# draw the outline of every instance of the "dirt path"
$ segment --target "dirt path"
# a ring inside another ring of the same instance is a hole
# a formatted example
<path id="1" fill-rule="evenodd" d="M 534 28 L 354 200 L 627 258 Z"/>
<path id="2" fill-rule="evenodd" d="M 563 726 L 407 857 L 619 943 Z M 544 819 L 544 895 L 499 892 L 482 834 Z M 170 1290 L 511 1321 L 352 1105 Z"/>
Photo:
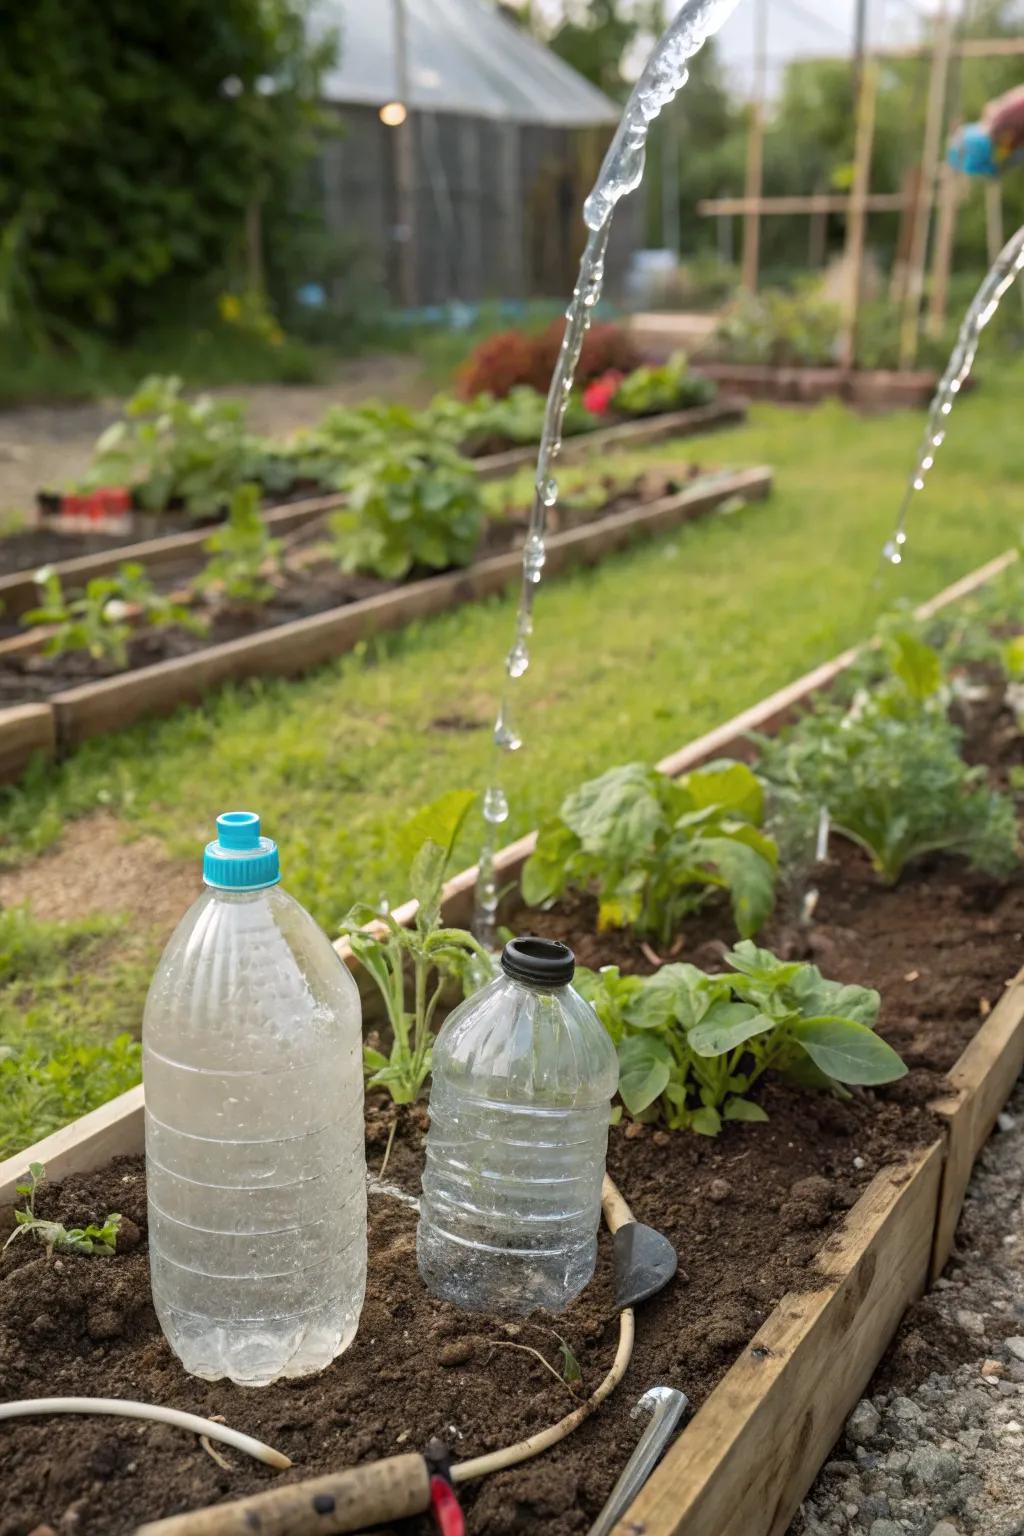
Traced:
<path id="1" fill-rule="evenodd" d="M 60 485 L 84 471 L 97 435 L 118 416 L 120 401 L 30 407 L 0 413 L 0 516 L 11 511 L 30 512 L 37 489 L 46 485 Z M 341 365 L 330 382 L 310 385 L 262 385 L 233 387 L 210 391 L 216 395 L 244 400 L 249 408 L 249 421 L 255 432 L 280 434 L 314 423 L 331 404 L 355 405 L 375 396 L 416 404 L 425 403 L 433 392 L 416 358 L 408 354 L 363 357 Z"/>
<path id="2" fill-rule="evenodd" d="M 44 921 L 64 921 L 88 916 L 130 914 L 145 921 L 153 936 L 163 941 L 203 888 L 197 862 L 170 859 L 157 839 L 149 837 L 130 837 L 124 824 L 110 814 L 99 814 L 68 824 L 55 848 L 15 869 L 0 870 L 0 909 L 28 903 L 35 918 Z"/>

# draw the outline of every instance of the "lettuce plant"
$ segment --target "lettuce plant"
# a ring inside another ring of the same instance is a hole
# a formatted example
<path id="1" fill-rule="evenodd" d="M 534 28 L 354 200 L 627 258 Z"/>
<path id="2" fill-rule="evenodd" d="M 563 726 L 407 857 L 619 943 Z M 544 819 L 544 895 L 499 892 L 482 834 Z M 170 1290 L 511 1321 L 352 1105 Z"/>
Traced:
<path id="1" fill-rule="evenodd" d="M 738 932 L 746 938 L 757 932 L 773 909 L 778 854 L 773 840 L 762 831 L 764 800 L 761 783 L 747 765 L 722 759 L 675 780 L 646 765 L 635 762 L 612 770 L 580 786 L 564 800 L 556 817 L 541 827 L 535 851 L 523 869 L 522 890 L 527 903 L 537 906 L 557 898 L 571 887 L 598 890 L 600 926 L 630 926 L 638 933 L 662 943 L 669 941 L 683 918 L 698 909 L 715 889 L 728 889 Z"/>
<path id="2" fill-rule="evenodd" d="M 368 571 L 387 579 L 400 580 L 415 566 L 436 570 L 468 565 L 474 558 L 482 530 L 484 505 L 478 478 L 468 462 L 448 443 L 436 437 L 411 431 L 387 441 L 368 439 L 350 468 L 341 476 L 340 485 L 348 494 L 347 503 L 329 519 L 337 555 L 343 569 Z"/>
<path id="3" fill-rule="evenodd" d="M 717 1135 L 725 1121 L 765 1121 L 764 1109 L 747 1095 L 769 1069 L 804 1085 L 844 1092 L 843 1085 L 876 1085 L 899 1079 L 907 1069 L 895 1051 L 873 1031 L 880 1004 L 878 992 L 825 979 L 814 965 L 784 962 L 746 940 L 725 957 L 734 974 L 710 975 L 689 964 L 665 965 L 651 977 L 623 976 L 614 966 L 597 973 L 578 970 L 576 984 L 594 1006 L 616 1044 L 620 1063 L 619 1095 L 629 1114 L 706 1135 Z"/>
<path id="4" fill-rule="evenodd" d="M 677 352 L 663 365 L 639 367 L 623 378 L 616 391 L 612 403 L 615 411 L 631 417 L 641 417 L 706 404 L 714 398 L 717 389 L 713 382 L 691 372 L 685 352 Z"/>
<path id="5" fill-rule="evenodd" d="M 827 808 L 834 830 L 862 847 L 885 884 L 896 884 L 909 862 L 931 851 L 960 853 L 976 868 L 998 876 L 1012 871 L 1019 857 L 1017 820 L 1011 800 L 987 786 L 985 767 L 967 765 L 960 753 L 961 735 L 941 710 L 894 705 L 893 694 L 884 691 L 877 697 L 860 698 L 846 714 L 828 705 L 804 717 L 774 740 L 762 740 L 759 772 L 785 798 L 805 805 L 808 821 L 816 820 L 820 807 Z"/>

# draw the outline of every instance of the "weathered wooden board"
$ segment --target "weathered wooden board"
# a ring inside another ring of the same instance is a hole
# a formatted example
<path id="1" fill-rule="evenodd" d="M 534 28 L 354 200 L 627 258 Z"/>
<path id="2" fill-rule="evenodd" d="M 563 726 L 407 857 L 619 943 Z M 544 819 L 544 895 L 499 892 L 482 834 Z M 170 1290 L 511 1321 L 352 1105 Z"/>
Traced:
<path id="1" fill-rule="evenodd" d="M 614 1532 L 619 1536 L 782 1536 L 885 1350 L 908 1304 L 925 1290 L 938 1202 L 943 1147 L 938 1142 L 904 1164 L 881 1171 L 818 1256 L 823 1283 L 810 1292 L 785 1297 L 684 1431 Z"/>
<path id="2" fill-rule="evenodd" d="M 59 751 L 69 751 L 87 738 L 125 727 L 145 715 L 165 713 L 223 683 L 254 677 L 295 675 L 346 652 L 361 639 L 500 592 L 519 577 L 522 554 L 515 549 L 458 571 L 410 583 L 393 591 L 150 666 L 65 691 L 53 697 Z M 735 495 L 757 500 L 769 494 L 773 476 L 765 467 L 712 475 L 674 495 L 597 519 L 589 524 L 548 537 L 546 571 L 554 574 L 575 564 L 594 563 L 640 537 L 657 534 L 704 514 Z"/>
<path id="3" fill-rule="evenodd" d="M 671 438 L 683 438 L 739 424 L 747 417 L 746 403 L 738 399 L 722 398 L 705 406 L 638 419 L 566 438 L 559 456 L 562 463 L 617 449 L 625 449 Z M 497 479 L 536 464 L 537 448 L 535 444 L 474 460 L 478 474 L 485 480 Z"/>
<path id="4" fill-rule="evenodd" d="M 1024 969 L 1008 982 L 1007 989 L 948 1075 L 950 1093 L 930 1106 L 947 1124 L 947 1148 L 931 1269 L 932 1279 L 939 1277 L 952 1252 L 955 1234 L 974 1163 L 989 1136 L 1024 1067 Z"/>
<path id="5" fill-rule="evenodd" d="M 141 1152 L 144 1147 L 143 1089 L 140 1084 L 39 1141 L 31 1147 L 0 1162 L 0 1206 L 15 1200 L 15 1186 L 22 1181 L 31 1161 L 43 1164 L 48 1179 L 58 1180 L 72 1173 L 99 1168 L 115 1156 Z"/>
<path id="6" fill-rule="evenodd" d="M 207 527 L 141 540 L 99 553 L 70 558 L 52 563 L 67 591 L 81 589 L 92 577 L 110 575 L 124 562 L 140 563 L 151 575 L 166 578 L 195 569 L 198 557 L 213 528 Z M 669 413 L 603 428 L 566 440 L 561 457 L 563 461 L 670 438 L 682 438 L 736 424 L 745 419 L 746 407 L 742 401 L 725 399 L 687 411 Z M 265 512 L 266 524 L 276 536 L 295 530 L 344 504 L 345 496 L 339 492 L 280 505 Z M 16 618 L 39 603 L 33 568 L 0 577 L 0 602 L 6 619 Z M 471 461 L 481 480 L 500 479 L 536 461 L 537 446 L 527 446 Z"/>
<path id="7" fill-rule="evenodd" d="M 0 710 L 0 782 L 4 783 L 16 780 L 38 753 L 50 759 L 56 754 L 56 725 L 53 711 L 49 704 L 27 704 Z"/>
<path id="8" fill-rule="evenodd" d="M 203 545 L 214 530 L 211 525 L 201 528 L 141 541 L 95 554 L 79 556 L 53 563 L 52 568 L 59 574 L 66 591 L 80 590 L 92 578 L 113 574 L 123 563 L 140 563 L 151 575 L 166 578 L 195 569 Z M 276 537 L 301 527 L 342 504 L 344 497 L 335 494 L 294 502 L 270 509 L 264 516 L 268 527 Z M 16 618 L 38 604 L 39 598 L 33 569 L 0 576 L 0 601 L 5 619 Z"/>

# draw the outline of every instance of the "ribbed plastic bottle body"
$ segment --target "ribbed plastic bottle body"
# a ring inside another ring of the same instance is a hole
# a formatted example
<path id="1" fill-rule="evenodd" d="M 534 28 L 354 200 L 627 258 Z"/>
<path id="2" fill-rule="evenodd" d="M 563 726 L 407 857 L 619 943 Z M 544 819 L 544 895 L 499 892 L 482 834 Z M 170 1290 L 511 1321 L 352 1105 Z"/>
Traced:
<path id="1" fill-rule="evenodd" d="M 276 886 L 251 892 L 208 891 L 189 909 L 161 958 L 147 997 L 143 1030 L 150 1263 L 155 1307 L 166 1337 L 188 1371 L 211 1381 L 226 1376 L 241 1385 L 264 1385 L 281 1376 L 300 1376 L 323 1368 L 352 1342 L 363 1303 L 366 1274 L 366 1207 L 360 1005 L 357 987 L 319 928 L 299 904 Z"/>
<path id="2" fill-rule="evenodd" d="M 617 1086 L 617 1059 L 612 1043 L 593 1011 L 571 987 L 545 991 L 502 976 L 457 1008 L 441 1030 L 433 1054 L 430 1119 L 418 1234 L 418 1265 L 428 1289 L 464 1309 L 523 1315 L 536 1308 L 563 1311 L 588 1283 L 594 1272 L 611 1099 Z"/>

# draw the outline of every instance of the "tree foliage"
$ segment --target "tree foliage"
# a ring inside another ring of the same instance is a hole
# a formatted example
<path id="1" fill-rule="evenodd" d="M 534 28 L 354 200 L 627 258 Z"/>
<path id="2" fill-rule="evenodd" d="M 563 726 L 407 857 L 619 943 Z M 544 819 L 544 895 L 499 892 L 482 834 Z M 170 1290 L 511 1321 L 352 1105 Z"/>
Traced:
<path id="1" fill-rule="evenodd" d="M 333 53 L 333 41 L 313 45 L 306 41 L 302 0 L 166 0 L 154 7 L 128 0 L 36 0 L 0 8 L 0 93 L 4 102 L 4 131 L 0 151 L 0 228 L 7 230 L 0 256 L 0 318 L 6 301 L 19 323 L 59 334 L 78 326 L 125 337 L 164 314 L 171 296 L 177 304 L 194 285 L 221 286 L 241 266 L 246 210 L 253 201 L 272 205 L 311 148 L 320 73 Z"/>

